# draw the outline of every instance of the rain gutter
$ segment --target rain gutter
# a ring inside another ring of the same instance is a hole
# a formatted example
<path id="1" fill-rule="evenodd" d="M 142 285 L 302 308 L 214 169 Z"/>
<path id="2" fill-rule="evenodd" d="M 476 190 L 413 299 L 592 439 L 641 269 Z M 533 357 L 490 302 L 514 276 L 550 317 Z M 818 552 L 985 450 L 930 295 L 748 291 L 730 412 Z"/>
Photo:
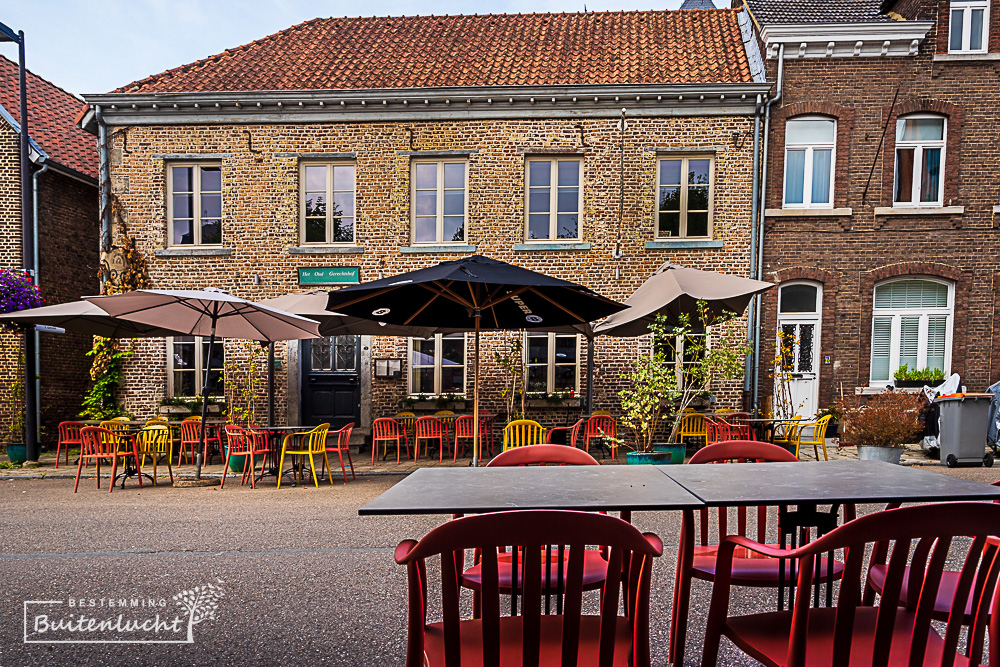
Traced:
<path id="1" fill-rule="evenodd" d="M 111 246 L 111 231 L 109 198 L 110 198 L 108 153 L 107 146 L 107 127 L 104 121 L 101 105 L 97 105 L 94 109 L 98 127 L 99 161 L 99 180 L 101 231 L 99 252 L 110 252 Z M 101 282 L 103 287 L 106 277 L 102 271 Z"/>

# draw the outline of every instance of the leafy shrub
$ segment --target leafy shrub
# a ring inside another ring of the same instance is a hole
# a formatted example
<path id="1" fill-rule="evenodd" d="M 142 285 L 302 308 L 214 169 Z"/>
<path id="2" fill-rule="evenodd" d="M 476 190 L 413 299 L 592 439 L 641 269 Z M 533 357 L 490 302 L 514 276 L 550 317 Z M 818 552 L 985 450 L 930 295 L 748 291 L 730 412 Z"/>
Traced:
<path id="1" fill-rule="evenodd" d="M 864 405 L 851 404 L 848 398 L 843 399 L 840 408 L 844 410 L 840 422 L 840 440 L 842 446 L 857 446 L 898 447 L 917 438 L 922 428 L 919 417 L 926 400 L 922 394 L 912 394 L 907 392 L 887 390 L 871 397 Z"/>
<path id="2" fill-rule="evenodd" d="M 915 368 L 910 369 L 905 362 L 894 374 L 895 379 L 901 381 L 917 381 L 942 382 L 945 378 L 943 370 L 935 368 L 934 369 L 928 368 L 919 369 Z"/>

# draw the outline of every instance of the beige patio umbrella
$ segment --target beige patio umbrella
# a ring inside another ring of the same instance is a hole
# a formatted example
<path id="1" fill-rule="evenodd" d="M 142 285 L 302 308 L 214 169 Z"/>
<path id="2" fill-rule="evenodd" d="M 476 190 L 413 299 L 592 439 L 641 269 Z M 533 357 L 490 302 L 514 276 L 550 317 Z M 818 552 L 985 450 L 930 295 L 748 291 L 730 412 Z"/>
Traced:
<path id="1" fill-rule="evenodd" d="M 183 333 L 174 329 L 121 319 L 111 316 L 98 306 L 88 301 L 71 302 L 18 311 L 0 316 L 0 322 L 12 325 L 40 325 L 64 329 L 65 331 L 100 336 L 107 338 L 160 337 L 177 335 Z"/>
<path id="2" fill-rule="evenodd" d="M 724 311 L 743 313 L 753 296 L 773 287 L 772 283 L 765 282 L 728 274 L 690 268 L 668 262 L 664 264 L 651 276 L 624 302 L 627 308 L 611 315 L 594 327 L 594 334 L 624 337 L 635 337 L 649 333 L 649 326 L 659 314 L 667 315 L 668 321 L 675 322 L 681 313 L 696 313 L 698 300 L 706 302 L 709 313 L 717 315 Z"/>

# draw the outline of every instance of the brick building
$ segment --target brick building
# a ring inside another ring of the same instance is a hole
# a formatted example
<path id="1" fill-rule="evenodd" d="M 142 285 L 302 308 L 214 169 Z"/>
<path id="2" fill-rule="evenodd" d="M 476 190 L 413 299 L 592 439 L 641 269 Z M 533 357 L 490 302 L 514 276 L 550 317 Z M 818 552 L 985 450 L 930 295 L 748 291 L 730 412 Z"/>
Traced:
<path id="1" fill-rule="evenodd" d="M 744 43 L 747 13 L 725 9 L 650 12 L 329 19 L 312 20 L 245 46 L 135 82 L 109 94 L 86 96 L 90 107 L 82 126 L 110 135 L 110 183 L 148 264 L 154 288 L 219 287 L 239 296 L 260 300 L 320 284 L 373 280 L 475 252 L 585 284 L 612 298 L 624 299 L 665 261 L 748 276 L 754 115 L 758 97 L 768 89 L 754 43 Z M 291 423 L 358 421 L 365 431 L 373 417 L 397 412 L 401 398 L 472 394 L 464 336 L 426 341 L 379 337 L 347 337 L 279 346 L 279 412 Z M 128 371 L 127 409 L 139 416 L 153 413 L 162 397 L 192 393 L 201 358 L 192 339 L 142 340 Z M 552 424 L 575 418 L 585 383 L 586 347 L 577 337 L 550 334 L 527 339 L 530 392 L 573 392 L 562 404 L 533 400 L 528 416 Z M 636 339 L 597 339 L 597 407 L 616 404 L 619 373 L 637 352 Z M 484 407 L 500 414 L 504 373 L 494 358 L 517 334 L 483 335 Z M 383 358 L 404 359 L 402 378 L 373 378 L 372 361 Z M 436 407 L 426 399 L 416 409 Z M 231 341 L 225 354 L 238 354 Z"/>
<path id="2" fill-rule="evenodd" d="M 746 0 L 770 80 L 780 80 L 775 103 L 770 108 L 765 192 L 763 277 L 780 285 L 764 299 L 763 332 L 783 331 L 797 338 L 794 390 L 806 413 L 830 404 L 841 393 L 872 393 L 893 382 L 894 372 L 902 365 L 960 373 L 968 389 L 984 390 L 1000 372 L 1000 343 L 996 328 L 998 225 L 1000 178 L 997 171 L 997 138 L 1000 127 L 1000 4 L 993 0 L 877 0 L 783 3 L 766 0 Z M 769 392 L 767 366 L 774 349 L 764 350 L 760 385 Z"/>
<path id="3" fill-rule="evenodd" d="M 97 151 L 94 139 L 74 124 L 83 101 L 28 71 L 27 78 L 30 148 L 37 215 L 37 281 L 49 305 L 72 301 L 97 290 L 98 253 L 95 238 L 98 216 Z M 19 152 L 19 93 L 17 64 L 0 55 L 0 267 L 23 269 L 22 254 L 21 186 Z M 38 365 L 41 391 L 39 401 L 45 435 L 40 441 L 54 444 L 57 422 L 76 417 L 88 379 L 89 360 L 83 355 L 92 345 L 89 337 L 76 334 L 40 334 Z M 0 441 L 5 440 L 16 403 L 10 393 L 18 378 L 18 359 L 23 353 L 22 334 L 0 329 Z"/>

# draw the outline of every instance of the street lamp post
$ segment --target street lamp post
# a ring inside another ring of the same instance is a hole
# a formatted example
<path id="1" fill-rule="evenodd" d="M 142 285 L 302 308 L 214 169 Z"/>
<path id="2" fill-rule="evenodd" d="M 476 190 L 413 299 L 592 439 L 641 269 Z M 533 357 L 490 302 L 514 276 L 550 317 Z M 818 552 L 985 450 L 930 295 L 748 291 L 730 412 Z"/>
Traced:
<path id="1" fill-rule="evenodd" d="M 22 267 L 34 283 L 35 277 L 34 254 L 32 226 L 32 196 L 30 166 L 25 57 L 25 40 L 23 31 L 16 32 L 0 22 L 0 42 L 13 42 L 19 45 L 20 149 L 21 202 L 22 234 Z M 34 365 L 36 341 L 33 327 L 25 328 L 25 355 L 24 373 L 26 462 L 37 462 L 39 456 L 37 410 L 38 399 Z"/>

